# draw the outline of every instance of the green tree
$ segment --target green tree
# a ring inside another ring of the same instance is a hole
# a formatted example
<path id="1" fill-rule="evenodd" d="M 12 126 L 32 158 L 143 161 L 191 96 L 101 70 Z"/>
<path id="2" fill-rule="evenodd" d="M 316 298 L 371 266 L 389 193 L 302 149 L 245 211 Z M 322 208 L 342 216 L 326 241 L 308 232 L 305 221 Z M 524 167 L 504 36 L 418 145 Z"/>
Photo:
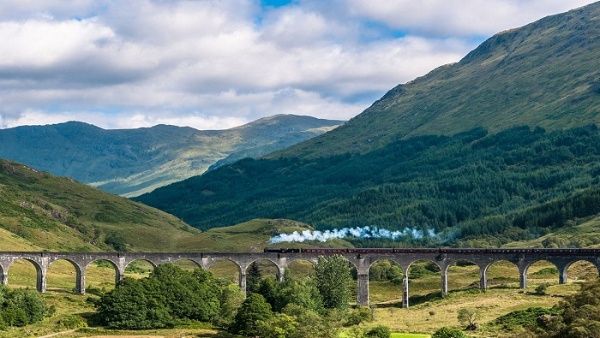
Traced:
<path id="1" fill-rule="evenodd" d="M 289 338 L 295 335 L 298 324 L 294 317 L 288 315 L 283 313 L 277 313 L 272 317 L 268 319 L 263 321 L 259 321 L 258 326 L 261 333 L 261 338 Z"/>
<path id="2" fill-rule="evenodd" d="M 13 326 L 23 326 L 41 321 L 48 312 L 48 309 L 42 299 L 35 291 L 22 289 L 12 290 L 7 289 L 5 286 L 0 286 L 0 327 Z"/>
<path id="3" fill-rule="evenodd" d="M 247 336 L 257 336 L 261 335 L 259 322 L 263 322 L 268 321 L 273 315 L 270 304 L 265 299 L 262 295 L 255 293 L 251 293 L 244 301 L 238 310 L 231 328 L 231 332 Z"/>
<path id="4" fill-rule="evenodd" d="M 342 256 L 337 255 L 328 257 L 320 257 L 315 268 L 315 274 L 317 287 L 322 297 L 325 308 L 347 308 L 351 297 L 351 289 L 352 281 L 351 272 L 348 261 Z"/>
<path id="5" fill-rule="evenodd" d="M 241 291 L 237 285 L 223 285 L 221 291 L 220 300 L 221 306 L 221 310 L 220 315 L 216 323 L 221 327 L 227 327 L 232 324 L 238 309 L 244 301 L 244 297 Z"/>
<path id="6" fill-rule="evenodd" d="M 150 278 L 141 280 L 126 279 L 114 289 L 102 297 L 97 304 L 97 311 L 98 317 L 104 325 L 110 328 L 135 329 L 164 328 L 173 326 L 174 319 L 171 315 L 166 305 L 166 301 L 160 296 L 160 289 L 156 280 Z"/>
<path id="7" fill-rule="evenodd" d="M 443 328 L 438 329 L 432 336 L 432 338 L 467 338 L 469 337 L 460 330 L 455 328 L 441 327 Z"/>
<path id="8" fill-rule="evenodd" d="M 250 264 L 250 265 L 247 272 L 246 282 L 246 286 L 247 292 L 251 293 L 252 292 L 258 292 L 258 289 L 260 285 L 262 278 L 260 270 L 258 264 L 254 262 Z"/>
<path id="9" fill-rule="evenodd" d="M 308 337 L 331 338 L 338 338 L 341 325 L 341 320 L 332 316 L 328 313 L 324 315 L 308 309 L 296 304 L 289 304 L 283 309 L 283 313 L 293 316 L 298 324 L 295 332 L 286 338 L 304 338 Z"/>

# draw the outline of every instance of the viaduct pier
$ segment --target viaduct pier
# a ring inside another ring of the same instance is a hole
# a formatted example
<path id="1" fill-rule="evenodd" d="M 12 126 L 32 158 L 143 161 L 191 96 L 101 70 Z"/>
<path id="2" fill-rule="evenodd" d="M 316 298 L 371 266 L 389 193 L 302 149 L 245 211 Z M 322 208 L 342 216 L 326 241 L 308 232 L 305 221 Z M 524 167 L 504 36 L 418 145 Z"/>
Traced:
<path id="1" fill-rule="evenodd" d="M 409 267 L 417 261 L 429 261 L 436 265 L 441 273 L 440 288 L 443 296 L 448 293 L 448 268 L 460 262 L 469 262 L 479 267 L 480 287 L 484 291 L 487 287 L 487 271 L 492 264 L 499 261 L 507 261 L 512 263 L 518 268 L 521 288 L 527 288 L 527 271 L 530 265 L 541 260 L 548 261 L 556 266 L 559 274 L 559 283 L 567 283 L 567 271 L 570 265 L 578 261 L 588 261 L 600 270 L 600 249 L 487 249 L 465 248 L 422 248 L 418 249 L 390 248 L 363 248 L 339 249 L 311 248 L 313 249 L 275 249 L 252 253 L 141 253 L 93 252 L 0 252 L 0 282 L 5 285 L 9 283 L 8 269 L 14 261 L 21 259 L 31 262 L 35 267 L 37 274 L 37 290 L 45 293 L 48 266 L 58 260 L 69 261 L 76 269 L 76 292 L 85 294 L 85 273 L 87 265 L 100 260 L 110 262 L 115 269 L 117 282 L 123 278 L 127 266 L 133 261 L 144 260 L 155 266 L 180 260 L 188 260 L 197 264 L 200 268 L 207 269 L 217 261 L 226 260 L 233 262 L 239 270 L 239 285 L 242 291 L 246 291 L 246 273 L 249 266 L 254 262 L 265 260 L 272 262 L 276 266 L 278 279 L 282 281 L 287 265 L 296 260 L 302 260 L 316 263 L 319 257 L 337 255 L 343 256 L 357 271 L 357 291 L 356 300 L 359 305 L 369 305 L 369 267 L 378 260 L 389 260 L 398 264 L 404 271 L 403 290 L 403 307 L 409 307 Z"/>

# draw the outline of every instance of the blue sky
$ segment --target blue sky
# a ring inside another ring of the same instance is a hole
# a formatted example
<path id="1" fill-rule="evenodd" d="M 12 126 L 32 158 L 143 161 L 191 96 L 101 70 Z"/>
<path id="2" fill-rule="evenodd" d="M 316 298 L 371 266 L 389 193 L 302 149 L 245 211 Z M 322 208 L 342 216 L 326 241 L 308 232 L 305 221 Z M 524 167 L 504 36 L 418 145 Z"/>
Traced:
<path id="1" fill-rule="evenodd" d="M 150 126 L 162 123 L 206 129 L 230 128 L 264 116 L 279 114 L 301 114 L 333 119 L 348 119 L 359 113 L 395 85 L 409 81 L 441 65 L 457 61 L 486 38 L 499 31 L 520 26 L 548 15 L 561 12 L 593 2 L 584 0 L 299 0 L 295 1 L 259 0 L 209 0 L 187 1 L 147 0 L 118 1 L 114 0 L 33 1 L 5 0 L 0 3 L 0 100 L 0 128 L 78 120 L 95 124 L 105 128 L 130 128 Z"/>

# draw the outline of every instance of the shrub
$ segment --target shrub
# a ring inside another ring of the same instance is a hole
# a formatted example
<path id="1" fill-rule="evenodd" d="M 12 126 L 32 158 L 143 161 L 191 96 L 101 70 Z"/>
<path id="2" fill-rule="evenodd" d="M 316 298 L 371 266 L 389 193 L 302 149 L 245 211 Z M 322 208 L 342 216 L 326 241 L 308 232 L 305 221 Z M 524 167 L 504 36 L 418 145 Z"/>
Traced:
<path id="1" fill-rule="evenodd" d="M 565 297 L 565 300 L 560 302 L 556 310 L 560 313 L 554 316 L 550 315 L 539 316 L 537 321 L 540 331 L 544 331 L 546 337 L 552 337 L 595 338 L 600 337 L 600 313 L 599 309 L 600 299 L 600 280 L 596 280 L 582 285 L 580 291 L 574 295 Z"/>
<path id="2" fill-rule="evenodd" d="M 114 249 L 114 250 L 123 252 L 127 250 L 127 244 L 125 238 L 121 234 L 113 232 L 107 234 L 104 242 L 109 246 Z"/>
<path id="3" fill-rule="evenodd" d="M 344 316 L 337 310 L 329 311 L 326 315 L 322 315 L 314 311 L 302 307 L 302 306 L 295 304 L 288 304 L 283 310 L 284 313 L 294 317 L 298 324 L 295 333 L 285 338 L 304 338 L 308 337 L 331 338 L 338 338 L 339 336 L 338 332 L 340 328 L 341 319 Z M 338 314 L 340 315 L 338 319 Z"/>
<path id="4" fill-rule="evenodd" d="M 205 271 L 199 270 L 188 272 L 170 264 L 165 264 L 157 267 L 149 277 L 139 280 L 127 279 L 110 292 L 101 297 L 96 305 L 99 321 L 110 328 L 135 329 L 142 329 L 172 327 L 175 322 L 183 320 L 212 321 L 220 314 L 220 288 L 210 273 Z"/>
<path id="5" fill-rule="evenodd" d="M 373 318 L 372 310 L 368 307 L 361 307 L 356 309 L 349 311 L 345 325 L 346 326 L 351 326 L 358 325 L 366 321 L 371 321 Z"/>
<path id="6" fill-rule="evenodd" d="M 56 324 L 59 328 L 64 329 L 73 329 L 77 328 L 86 327 L 87 325 L 86 321 L 80 316 L 78 315 L 65 315 L 59 319 Z"/>
<path id="7" fill-rule="evenodd" d="M 547 283 L 544 283 L 539 285 L 535 288 L 534 293 L 537 295 L 545 295 L 547 291 L 548 285 Z"/>
<path id="8" fill-rule="evenodd" d="M 464 326 L 465 326 L 467 330 L 473 330 L 477 329 L 477 322 L 475 322 L 479 319 L 479 315 L 478 313 L 475 309 L 465 308 L 464 308 L 459 310 L 457 318 L 460 323 Z"/>
<path id="9" fill-rule="evenodd" d="M 242 304 L 237 313 L 231 329 L 231 332 L 247 336 L 257 336 L 261 334 L 259 323 L 270 320 L 273 315 L 270 304 L 265 299 L 262 295 L 255 293 L 251 293 Z"/>
<path id="10" fill-rule="evenodd" d="M 4 286 L 0 286 L 0 326 L 4 327 L 11 326 L 23 326 L 40 321 L 48 313 L 48 309 L 37 292 L 25 289 L 9 290 Z"/>
<path id="11" fill-rule="evenodd" d="M 466 334 L 464 334 L 461 330 L 454 328 L 442 327 L 433 334 L 431 338 L 468 338 Z"/>
<path id="12" fill-rule="evenodd" d="M 380 325 L 372 328 L 368 330 L 365 336 L 368 338 L 389 338 L 391 337 L 391 333 L 389 328 L 385 326 Z"/>
<path id="13" fill-rule="evenodd" d="M 537 326 L 537 320 L 542 316 L 550 315 L 554 315 L 558 314 L 558 310 L 550 308 L 532 307 L 524 310 L 514 311 L 502 316 L 493 321 L 496 325 L 500 325 L 504 330 L 511 330 L 522 327 L 529 328 L 533 328 Z"/>
<path id="14" fill-rule="evenodd" d="M 288 338 L 295 335 L 298 324 L 295 319 L 295 318 L 286 314 L 279 313 L 274 316 L 266 320 L 258 322 L 258 326 L 261 338 Z"/>

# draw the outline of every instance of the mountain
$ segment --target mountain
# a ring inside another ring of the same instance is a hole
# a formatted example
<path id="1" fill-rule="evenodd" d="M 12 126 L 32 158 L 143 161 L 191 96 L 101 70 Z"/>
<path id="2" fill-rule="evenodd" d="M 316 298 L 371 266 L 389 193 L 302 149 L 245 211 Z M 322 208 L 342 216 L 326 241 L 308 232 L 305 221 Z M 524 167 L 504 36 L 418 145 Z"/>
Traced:
<path id="1" fill-rule="evenodd" d="M 57 177 L 15 162 L 0 160 L 0 246 L 0 250 L 25 251 L 109 251 L 118 250 L 141 251 L 228 251 L 232 252 L 251 251 L 262 251 L 266 246 L 307 247 L 315 243 L 279 244 L 270 244 L 269 239 L 275 235 L 313 229 L 309 224 L 283 219 L 256 219 L 229 227 L 212 229 L 205 232 L 201 232 L 169 214 L 125 198 L 110 194 L 68 178 Z M 349 243 L 341 239 L 323 245 L 347 247 Z"/>
<path id="2" fill-rule="evenodd" d="M 600 122 L 600 1 L 591 5 L 565 13 L 548 17 L 523 27 L 502 32 L 488 39 L 457 63 L 443 66 L 422 77 L 392 89 L 373 105 L 338 129 L 273 155 L 291 157 L 313 157 L 352 152 L 362 153 L 383 147 L 393 141 L 413 136 L 430 134 L 449 135 L 479 127 L 495 132 L 519 125 L 540 126 L 546 129 L 570 128 Z"/>
<path id="3" fill-rule="evenodd" d="M 34 245 L 40 248 L 51 250 L 74 250 L 91 251 L 120 249 L 143 250 L 174 250 L 179 239 L 194 236 L 200 232 L 174 217 L 161 211 L 127 199 L 109 194 L 67 178 L 57 177 L 11 161 L 0 160 L 0 223 L 2 246 L 6 248 L 11 242 Z"/>
<path id="4" fill-rule="evenodd" d="M 237 223 L 254 218 L 289 218 L 312 224 L 318 228 L 373 225 L 394 229 L 417 228 L 425 230 L 442 243 L 469 238 L 488 238 L 493 245 L 534 238 L 569 224 L 568 220 L 600 212 L 584 203 L 573 203 L 565 213 L 555 207 L 549 211 L 540 208 L 546 204 L 569 200 L 600 184 L 600 132 L 596 126 L 600 115 L 600 92 L 598 84 L 600 65 L 600 2 L 574 11 L 546 18 L 521 28 L 501 33 L 486 41 L 457 64 L 442 67 L 423 77 L 394 89 L 360 115 L 335 130 L 262 159 L 246 159 L 162 188 L 141 196 L 137 200 L 176 215 L 195 227 L 203 229 Z"/>
<path id="5" fill-rule="evenodd" d="M 16 161 L 61 176 L 67 176 L 109 192 L 127 196 L 135 196 L 161 186 L 203 173 L 211 166 L 218 166 L 245 157 L 257 157 L 308 139 L 339 126 L 341 121 L 324 120 L 306 116 L 279 115 L 260 119 L 240 127 L 224 130 L 202 131 L 191 128 L 160 125 L 154 127 L 124 130 L 106 130 L 84 123 L 72 122 L 43 126 L 26 126 L 0 130 L 0 157 Z"/>

